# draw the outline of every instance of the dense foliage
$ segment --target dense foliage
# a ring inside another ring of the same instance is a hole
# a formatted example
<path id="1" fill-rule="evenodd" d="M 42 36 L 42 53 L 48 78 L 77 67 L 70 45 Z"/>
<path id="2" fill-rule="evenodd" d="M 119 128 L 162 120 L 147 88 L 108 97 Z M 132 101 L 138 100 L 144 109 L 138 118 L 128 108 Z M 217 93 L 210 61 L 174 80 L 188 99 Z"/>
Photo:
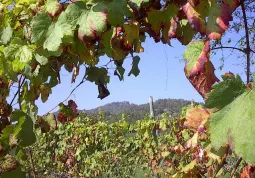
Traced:
<path id="1" fill-rule="evenodd" d="M 0 7 L 0 162 L 0 169 L 1 177 L 24 177 L 26 172 L 33 173 L 35 178 L 38 166 L 44 170 L 43 166 L 51 167 L 64 173 L 86 176 L 105 176 L 134 175 L 133 166 L 140 162 L 153 171 L 154 176 L 193 177 L 225 175 L 229 176 L 228 172 L 224 167 L 233 156 L 234 165 L 230 166 L 232 170 L 230 177 L 240 173 L 244 177 L 251 176 L 254 169 L 254 144 L 253 140 L 255 112 L 253 108 L 254 102 L 254 84 L 251 79 L 251 72 L 252 56 L 254 52 L 254 2 L 247 0 L 106 0 L 73 0 L 69 1 L 47 0 L 0 0 Z M 206 101 L 207 106 L 210 110 L 196 108 L 187 112 L 184 120 L 171 120 L 162 115 L 163 119 L 158 121 L 148 118 L 131 123 L 122 120 L 109 124 L 105 121 L 95 121 L 90 117 L 79 115 L 76 103 L 70 99 L 66 104 L 67 99 L 59 104 L 59 112 L 56 119 L 52 114 L 47 113 L 42 116 L 38 116 L 36 102 L 40 98 L 44 103 L 52 92 L 52 88 L 61 83 L 60 70 L 66 70 L 73 74 L 71 82 L 75 82 L 81 66 L 85 66 L 85 73 L 82 80 L 72 92 L 86 80 L 95 83 L 98 87 L 98 98 L 102 99 L 111 94 L 106 85 L 110 82 L 109 64 L 114 64 L 114 75 L 123 81 L 125 70 L 122 65 L 129 54 L 133 59 L 132 68 L 127 74 L 137 76 L 141 73 L 138 67 L 140 59 L 138 54 L 144 51 L 142 44 L 149 35 L 157 42 L 171 45 L 171 39 L 178 39 L 180 43 L 187 46 L 183 56 L 186 64 L 184 70 L 186 77 L 198 92 Z M 226 49 L 239 50 L 246 58 L 246 67 L 247 85 L 241 80 L 239 76 L 228 73 L 222 76 L 222 83 L 214 74 L 215 69 L 210 59 L 211 50 Z M 238 47 L 222 46 L 221 40 L 230 25 L 230 30 L 243 31 L 244 36 L 239 40 Z M 34 154 L 39 158 L 35 164 L 32 153 L 37 146 L 36 153 L 41 147 L 49 150 L 48 155 Z M 222 154 L 218 157 L 206 151 L 208 145 Z M 109 57 L 109 61 L 103 66 L 98 65 L 101 56 Z M 26 160 L 29 155 L 31 165 L 28 170 L 22 160 Z M 233 16 L 241 19 L 240 23 L 229 24 L 233 20 Z M 16 92 L 12 98 L 8 98 L 13 88 Z M 54 144 L 62 144 L 59 150 L 55 150 Z M 120 172 L 115 167 L 122 164 Z M 161 135 L 157 135 L 157 129 L 161 130 Z M 162 160 L 168 160 L 167 164 L 162 164 Z M 252 15 L 247 15 L 248 10 Z"/>
<path id="2" fill-rule="evenodd" d="M 161 177 L 202 177 L 212 177 L 213 175 L 229 177 L 231 170 L 226 169 L 231 166 L 231 162 L 226 163 L 225 167 L 218 171 L 221 160 L 225 153 L 226 147 L 221 148 L 221 152 L 216 152 L 212 149 L 204 123 L 209 117 L 209 112 L 203 109 L 199 106 L 189 106 L 184 108 L 179 118 L 171 118 L 166 112 L 160 116 L 159 120 L 155 120 L 147 115 L 143 120 L 139 120 L 133 124 L 126 121 L 127 115 L 123 115 L 118 121 L 111 123 L 107 122 L 101 112 L 97 117 L 92 117 L 82 113 L 74 122 L 70 122 L 64 125 L 60 124 L 57 130 L 53 130 L 47 133 L 42 133 L 38 130 L 37 132 L 38 140 L 30 149 L 33 156 L 33 162 L 36 174 L 42 177 L 54 176 L 59 177 L 77 176 L 80 177 L 152 177 L 156 176 Z M 23 162 L 27 170 L 31 169 L 30 158 Z M 158 129 L 159 135 L 153 134 L 155 128 Z M 237 160 L 236 156 L 231 156 L 232 162 Z M 240 175 L 240 169 L 234 175 Z M 201 131 L 196 131 L 198 127 Z"/>

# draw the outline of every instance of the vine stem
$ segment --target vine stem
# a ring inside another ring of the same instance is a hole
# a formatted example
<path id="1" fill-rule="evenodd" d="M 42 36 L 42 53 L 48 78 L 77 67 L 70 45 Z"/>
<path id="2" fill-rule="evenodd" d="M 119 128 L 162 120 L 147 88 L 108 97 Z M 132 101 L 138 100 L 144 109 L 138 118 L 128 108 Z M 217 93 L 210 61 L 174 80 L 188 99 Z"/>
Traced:
<path id="1" fill-rule="evenodd" d="M 245 50 L 240 48 L 235 47 L 231 47 L 221 46 L 220 47 L 216 47 L 211 49 L 211 50 L 224 49 L 224 48 L 227 49 L 238 50 L 244 53 L 245 53 Z"/>
<path id="2" fill-rule="evenodd" d="M 81 81 L 70 93 L 67 98 L 62 101 L 61 103 L 62 103 L 68 100 L 74 91 L 87 80 L 85 80 L 85 74 L 83 78 Z M 43 115 L 47 115 L 48 114 L 57 108 L 59 105 L 57 105 L 45 114 Z"/>
<path id="3" fill-rule="evenodd" d="M 225 154 L 223 158 L 222 157 L 222 162 L 220 164 L 217 168 L 213 177 L 211 178 L 216 178 L 217 175 L 220 170 L 224 165 L 226 163 L 226 159 L 228 155 L 230 147 L 231 146 L 227 146 L 227 149 Z"/>
<path id="4" fill-rule="evenodd" d="M 232 178 L 234 175 L 236 171 L 242 160 L 242 157 L 240 157 L 235 165 L 235 166 L 231 173 L 230 178 Z"/>
<path id="5" fill-rule="evenodd" d="M 20 98 L 20 90 L 24 83 L 26 78 L 24 77 L 22 81 L 21 80 L 23 75 L 21 75 L 19 80 L 18 83 L 18 89 L 13 98 L 11 102 L 10 101 L 10 105 L 12 105 L 17 95 L 19 95 Z M 21 104 L 19 100 L 18 104 L 19 103 L 21 109 Z"/>
<path id="6" fill-rule="evenodd" d="M 250 61 L 251 61 L 250 57 L 251 47 L 250 49 L 249 35 L 248 26 L 246 13 L 245 9 L 244 0 L 240 0 L 242 12 L 243 13 L 244 25 L 245 30 L 246 46 L 245 52 L 247 59 L 247 69 L 246 73 L 247 79 L 247 85 L 250 81 Z"/>
<path id="7" fill-rule="evenodd" d="M 32 151 L 30 147 L 27 149 L 29 149 L 29 153 L 31 161 L 32 170 L 33 174 L 33 178 L 36 178 L 36 174 L 35 169 L 34 162 L 32 154 Z"/>

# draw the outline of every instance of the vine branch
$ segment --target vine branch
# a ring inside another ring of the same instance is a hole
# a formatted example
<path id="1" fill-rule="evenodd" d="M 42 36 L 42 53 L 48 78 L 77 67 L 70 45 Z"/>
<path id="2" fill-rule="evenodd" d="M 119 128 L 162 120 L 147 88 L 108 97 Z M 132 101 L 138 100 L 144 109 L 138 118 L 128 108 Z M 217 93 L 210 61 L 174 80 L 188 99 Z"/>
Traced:
<path id="1" fill-rule="evenodd" d="M 33 178 L 36 178 L 36 174 L 35 169 L 33 157 L 31 148 L 29 146 L 28 150 L 29 148 L 29 153 L 31 161 L 32 170 L 33 174 Z"/>
<path id="2" fill-rule="evenodd" d="M 11 102 L 10 101 L 10 105 L 12 105 L 17 95 L 19 95 L 19 96 L 18 100 L 20 97 L 20 90 L 24 83 L 26 78 L 24 77 L 22 81 L 21 82 L 22 76 L 21 74 L 19 81 L 18 82 L 18 89 L 16 93 L 15 93 L 13 98 Z M 21 109 L 21 104 L 19 100 L 18 102 L 20 106 Z"/>
<path id="3" fill-rule="evenodd" d="M 216 178 L 217 175 L 220 170 L 224 165 L 226 163 L 226 159 L 228 155 L 230 147 L 228 146 L 227 145 L 227 149 L 225 154 L 222 159 L 222 161 L 218 167 L 217 168 L 213 177 L 214 178 Z"/>
<path id="4" fill-rule="evenodd" d="M 85 74 L 83 78 L 81 81 L 70 93 L 67 98 L 62 101 L 61 103 L 62 103 L 68 100 L 74 91 L 87 80 L 85 80 Z M 57 108 L 59 105 L 57 105 L 45 114 L 43 115 L 47 115 L 48 114 Z"/>
<path id="5" fill-rule="evenodd" d="M 235 165 L 235 166 L 231 173 L 230 178 L 232 178 L 234 175 L 236 171 L 242 160 L 242 157 L 240 157 Z"/>
<path id="6" fill-rule="evenodd" d="M 247 85 L 250 81 L 250 61 L 251 61 L 250 57 L 251 47 L 250 49 L 249 35 L 248 26 L 246 13 L 245 9 L 244 0 L 240 0 L 242 12 L 243 13 L 244 25 L 245 31 L 246 45 L 245 54 L 246 52 L 247 62 L 246 60 L 247 64 L 247 69 L 246 73 L 247 79 Z"/>
<path id="7" fill-rule="evenodd" d="M 216 47 L 211 49 L 211 50 L 224 49 L 224 48 L 227 49 L 238 50 L 244 53 L 245 53 L 245 50 L 240 48 L 235 47 L 231 47 L 221 46 L 220 47 Z"/>

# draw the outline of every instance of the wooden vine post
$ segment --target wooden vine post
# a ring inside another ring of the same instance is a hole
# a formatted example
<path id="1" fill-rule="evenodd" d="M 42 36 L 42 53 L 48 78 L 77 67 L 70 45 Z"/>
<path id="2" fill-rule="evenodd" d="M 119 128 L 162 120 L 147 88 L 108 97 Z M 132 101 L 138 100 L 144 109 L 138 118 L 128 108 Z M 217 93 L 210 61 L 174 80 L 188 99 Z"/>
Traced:
<path id="1" fill-rule="evenodd" d="M 149 98 L 150 112 L 150 114 L 153 119 L 155 119 L 154 111 L 153 102 L 153 98 L 151 95 Z M 153 133 L 156 144 L 158 144 L 157 135 L 158 137 L 158 129 L 156 128 L 154 128 Z"/>

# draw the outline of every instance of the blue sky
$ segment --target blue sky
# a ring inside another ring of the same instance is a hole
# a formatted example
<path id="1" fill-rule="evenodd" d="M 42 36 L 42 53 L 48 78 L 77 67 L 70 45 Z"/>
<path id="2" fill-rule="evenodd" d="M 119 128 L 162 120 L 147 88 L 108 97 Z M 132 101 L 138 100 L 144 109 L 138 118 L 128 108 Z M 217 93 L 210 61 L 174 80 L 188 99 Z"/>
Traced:
<path id="1" fill-rule="evenodd" d="M 128 77 L 127 75 L 132 65 L 132 58 L 128 57 L 124 63 L 124 68 L 126 69 L 124 81 L 119 81 L 118 77 L 113 75 L 113 71 L 111 71 L 111 80 L 108 88 L 112 94 L 103 100 L 97 98 L 98 94 L 97 86 L 94 83 L 86 82 L 75 91 L 70 98 L 74 100 L 77 104 L 79 109 L 91 109 L 111 102 L 122 101 L 128 101 L 132 103 L 139 104 L 147 103 L 149 96 L 153 96 L 154 100 L 166 98 L 193 100 L 201 102 L 203 101 L 202 97 L 200 96 L 186 78 L 184 72 L 184 67 L 185 63 L 182 59 L 182 55 L 185 49 L 179 42 L 175 40 L 171 41 L 173 47 L 159 43 L 155 43 L 154 40 L 148 37 L 146 41 L 143 45 L 145 52 L 139 54 L 141 59 L 139 65 L 140 71 L 140 75 L 137 77 L 132 76 Z M 53 108 L 66 98 L 74 87 L 79 83 L 85 72 L 84 68 L 81 68 L 80 75 L 74 84 L 70 84 L 71 78 L 71 74 L 63 70 L 61 73 L 62 84 L 54 88 L 51 95 L 46 103 L 41 103 L 41 101 L 37 101 L 39 110 L 39 114 L 44 114 Z M 223 52 L 220 51 L 211 59 L 216 69 L 216 74 L 220 79 L 220 75 L 230 71 L 234 73 L 239 73 L 245 82 L 244 67 L 239 64 L 240 59 L 237 59 L 237 55 L 234 54 L 226 59 L 223 70 L 217 70 L 221 64 L 220 59 Z M 102 56 L 100 64 L 105 64 L 110 60 L 107 58 Z M 230 50 L 225 50 L 223 55 L 228 56 Z M 230 37 L 233 39 L 230 33 Z"/>
<path id="2" fill-rule="evenodd" d="M 155 43 L 154 40 L 148 37 L 146 41 L 143 45 L 145 49 L 144 53 L 139 54 L 140 58 L 141 58 L 139 66 L 141 72 L 138 77 L 130 76 L 129 78 L 127 75 L 131 68 L 132 58 L 127 58 L 124 63 L 124 68 L 126 69 L 124 81 L 119 81 L 118 77 L 113 75 L 113 70 L 112 72 L 110 84 L 107 86 L 111 93 L 108 97 L 102 100 L 98 99 L 98 91 L 97 87 L 94 83 L 86 82 L 73 93 L 69 99 L 73 99 L 77 104 L 79 109 L 91 109 L 111 102 L 122 101 L 128 101 L 132 103 L 139 104 L 147 103 L 149 96 L 153 96 L 154 100 L 166 98 L 193 100 L 201 102 L 203 101 L 202 97 L 198 94 L 186 78 L 184 72 L 184 67 L 185 63 L 181 58 L 186 46 L 182 46 L 176 39 L 171 41 L 173 47 L 159 43 Z M 71 91 L 80 81 L 84 75 L 85 71 L 84 68 L 81 68 L 79 77 L 77 78 L 76 83 L 70 84 L 72 74 L 65 71 L 66 70 L 61 71 L 61 85 L 55 87 L 46 103 L 42 103 L 39 99 L 36 103 L 38 106 L 40 116 L 41 115 L 46 113 L 65 99 L 69 95 Z M 245 68 L 244 60 L 239 58 L 239 53 L 233 53 L 229 55 L 231 51 L 227 49 L 222 53 L 219 49 L 216 55 L 211 60 L 216 69 L 216 76 L 221 79 L 220 75 L 230 71 L 235 74 L 239 73 L 246 83 L 244 67 Z M 230 46 L 234 46 L 235 42 L 241 38 L 244 34 L 242 31 L 240 34 L 232 34 L 230 33 L 225 37 L 226 41 L 229 37 L 232 41 Z M 226 56 L 223 70 L 217 70 L 221 64 L 220 59 L 222 55 Z M 109 60 L 108 58 L 104 57 L 100 59 L 100 64 L 106 64 Z M 251 71 L 255 71 L 253 66 Z"/>

